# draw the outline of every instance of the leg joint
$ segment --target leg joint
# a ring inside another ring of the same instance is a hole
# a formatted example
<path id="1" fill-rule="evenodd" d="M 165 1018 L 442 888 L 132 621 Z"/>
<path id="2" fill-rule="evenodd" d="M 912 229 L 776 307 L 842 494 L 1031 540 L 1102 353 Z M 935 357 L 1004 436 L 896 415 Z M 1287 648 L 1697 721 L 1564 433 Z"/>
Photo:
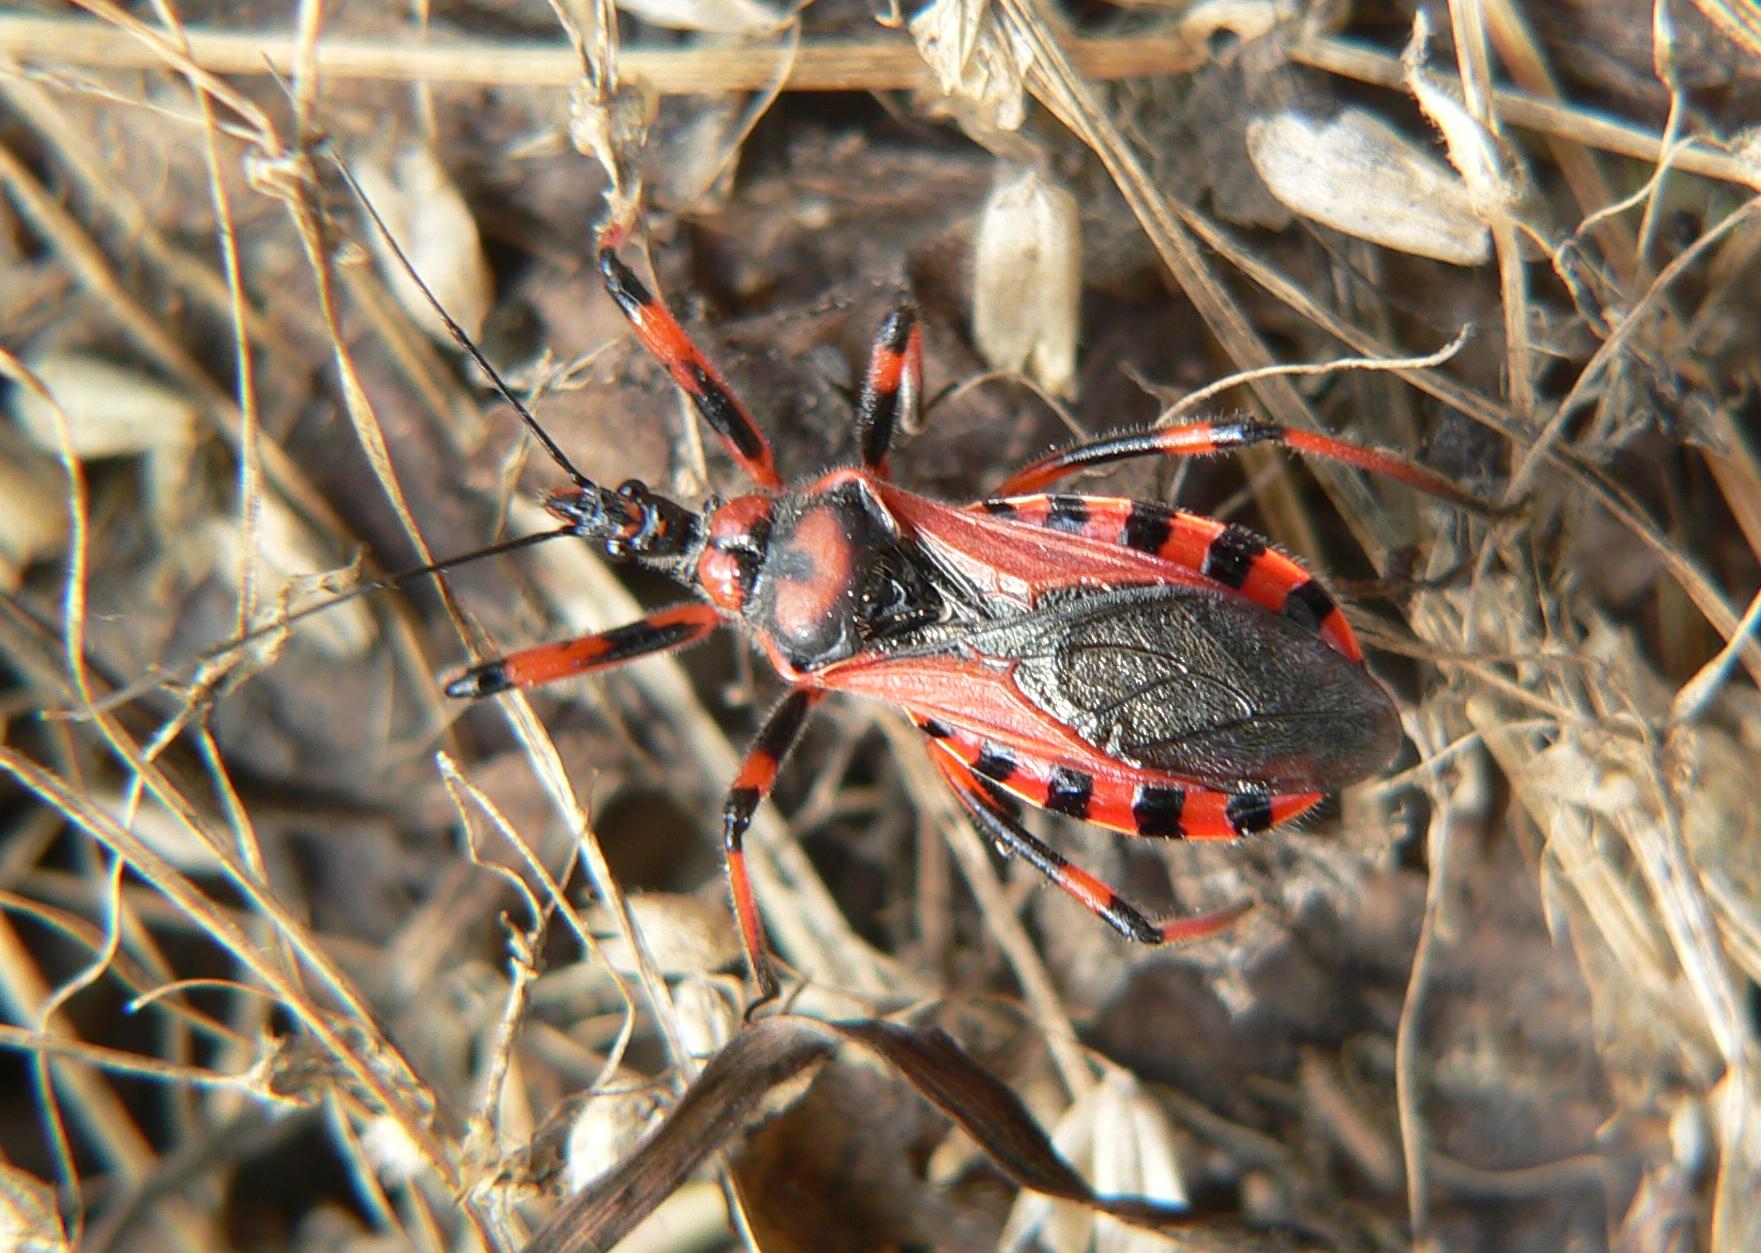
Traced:
<path id="1" fill-rule="evenodd" d="M 729 852 L 739 852 L 743 845 L 743 838 L 762 796 L 757 788 L 737 787 L 730 792 L 723 808 L 723 837 L 724 849 Z"/>
<path id="2" fill-rule="evenodd" d="M 1234 419 L 1213 424 L 1210 437 L 1217 447 L 1244 447 L 1267 442 L 1285 442 L 1287 433 L 1282 425 L 1254 419 Z"/>

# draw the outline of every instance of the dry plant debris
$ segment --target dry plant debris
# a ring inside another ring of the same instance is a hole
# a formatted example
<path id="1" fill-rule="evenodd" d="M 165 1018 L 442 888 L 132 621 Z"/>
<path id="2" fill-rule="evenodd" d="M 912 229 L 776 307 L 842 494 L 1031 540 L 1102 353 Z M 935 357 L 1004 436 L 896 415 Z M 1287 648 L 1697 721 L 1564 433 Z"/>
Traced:
<path id="1" fill-rule="evenodd" d="M 1748 7 L 1722 2 L 938 4 L 891 14 L 843 3 L 450 4 L 421 21 L 388 6 L 142 6 L 14 4 L 0 24 L 0 1006 L 0 1245 L 33 1249 L 519 1247 L 556 1216 L 641 1192 L 603 1228 L 546 1229 L 553 1248 L 636 1225 L 624 1247 L 1136 1249 L 1166 1239 L 1032 1193 L 1086 1194 L 1034 1145 L 1038 1123 L 1092 1184 L 1190 1204 L 1179 1247 L 1761 1248 L 1761 808 L 1751 792 L 1761 745 L 1761 467 L 1756 453 L 1761 60 Z M 1160 847 L 1048 822 L 1060 848 L 1170 913 L 1258 901 L 1229 935 L 1182 951 L 1139 951 L 979 846 L 903 728 L 873 709 L 840 706 L 811 733 L 749 841 L 766 919 L 799 984 L 786 1018 L 747 1026 L 712 832 L 721 793 L 777 684 L 726 642 L 497 708 L 447 705 L 435 679 L 478 652 L 614 625 L 663 593 L 560 543 L 474 564 L 213 650 L 363 580 L 542 528 L 531 494 L 553 479 L 387 258 L 331 162 L 355 172 L 426 274 L 575 458 L 606 483 L 639 476 L 693 500 L 733 481 L 594 283 L 591 230 L 607 210 L 637 222 L 657 278 L 775 439 L 785 478 L 852 456 L 849 401 L 870 330 L 902 290 L 924 307 L 930 413 L 893 459 L 911 486 L 965 500 L 1069 432 L 1154 422 L 1221 378 L 1202 403 L 1409 451 L 1502 508 L 1476 519 L 1344 473 L 1262 459 L 1124 470 L 1093 487 L 1244 519 L 1333 576 L 1404 708 L 1408 757 L 1309 828 L 1234 847 Z M 741 1118 L 656 1167 L 654 1148 L 705 1108 Z"/>

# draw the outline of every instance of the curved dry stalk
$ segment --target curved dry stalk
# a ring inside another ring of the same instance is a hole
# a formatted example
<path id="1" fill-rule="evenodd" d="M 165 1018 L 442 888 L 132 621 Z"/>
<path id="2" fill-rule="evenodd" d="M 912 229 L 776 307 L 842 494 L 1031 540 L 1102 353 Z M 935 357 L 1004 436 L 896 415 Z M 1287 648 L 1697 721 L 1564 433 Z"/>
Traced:
<path id="1" fill-rule="evenodd" d="M 1554 137 L 1570 140 L 1615 155 L 1653 164 L 1662 161 L 1671 147 L 1662 136 L 1645 127 L 1612 119 L 1605 111 L 1554 103 L 1520 91 L 1501 88 L 1492 90 L 1491 98 L 1502 121 Z M 1357 81 L 1398 90 L 1405 80 L 1399 58 L 1346 39 L 1312 35 L 1292 45 L 1289 53 L 1294 61 Z M 1685 172 L 1753 188 L 1761 177 L 1752 163 L 1705 139 L 1687 145 L 1674 159 L 1675 166 Z"/>

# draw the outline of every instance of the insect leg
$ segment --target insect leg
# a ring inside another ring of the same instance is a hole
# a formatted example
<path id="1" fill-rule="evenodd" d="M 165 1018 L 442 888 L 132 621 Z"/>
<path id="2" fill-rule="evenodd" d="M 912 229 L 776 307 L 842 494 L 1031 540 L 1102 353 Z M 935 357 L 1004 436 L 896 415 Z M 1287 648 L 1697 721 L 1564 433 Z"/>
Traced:
<path id="1" fill-rule="evenodd" d="M 647 655 L 674 650 L 700 641 L 721 625 L 720 616 L 712 606 L 693 603 L 664 609 L 628 625 L 587 636 L 535 646 L 474 666 L 445 686 L 446 695 L 459 698 L 478 698 L 515 688 L 529 688 L 560 679 L 615 667 Z"/>
<path id="2" fill-rule="evenodd" d="M 1444 477 L 1391 454 L 1325 436 L 1252 419 L 1197 422 L 1106 437 L 1042 457 L 1012 474 L 993 494 L 999 497 L 1034 492 L 1078 470 L 1141 456 L 1188 457 L 1230 451 L 1259 444 L 1277 444 L 1295 452 L 1336 461 L 1388 477 L 1462 506 L 1475 507 L 1478 503 Z"/>
<path id="3" fill-rule="evenodd" d="M 744 860 L 743 838 L 758 805 L 771 794 L 781 763 L 793 746 L 811 710 L 824 693 L 816 689 L 796 688 L 770 714 L 748 753 L 726 799 L 723 810 L 723 848 L 730 893 L 747 963 L 760 995 L 753 1008 L 777 996 L 778 984 L 772 968 L 759 912 Z"/>
<path id="4" fill-rule="evenodd" d="M 1245 903 L 1191 918 L 1156 924 L 1099 879 L 1076 866 L 1025 830 L 1018 821 L 1016 804 L 1005 792 L 972 773 L 966 766 L 944 753 L 932 751 L 931 757 L 980 830 L 1006 853 L 1019 855 L 1063 891 L 1108 923 L 1124 937 L 1148 945 L 1178 943 L 1208 937 L 1226 928 L 1250 907 Z"/>
<path id="5" fill-rule="evenodd" d="M 615 237 L 602 235 L 597 258 L 606 288 L 647 350 L 661 363 L 719 437 L 739 465 L 761 488 L 781 488 L 770 446 L 741 402 L 734 396 L 723 378 L 691 339 L 665 304 L 648 290 L 615 252 Z"/>
<path id="6" fill-rule="evenodd" d="M 1128 499 L 1061 495 L 1034 495 L 983 501 L 974 508 L 1024 524 L 1065 533 L 1162 558 L 1233 589 L 1259 605 L 1317 632 L 1324 641 L 1349 660 L 1360 661 L 1363 655 L 1352 628 L 1327 589 L 1297 561 L 1273 548 L 1250 529 L 1195 513 Z"/>
<path id="7" fill-rule="evenodd" d="M 917 309 L 909 304 L 894 309 L 884 321 L 875 339 L 857 407 L 856 420 L 862 465 L 884 476 L 887 472 L 886 460 L 898 427 L 915 421 L 921 393 L 921 331 Z"/>

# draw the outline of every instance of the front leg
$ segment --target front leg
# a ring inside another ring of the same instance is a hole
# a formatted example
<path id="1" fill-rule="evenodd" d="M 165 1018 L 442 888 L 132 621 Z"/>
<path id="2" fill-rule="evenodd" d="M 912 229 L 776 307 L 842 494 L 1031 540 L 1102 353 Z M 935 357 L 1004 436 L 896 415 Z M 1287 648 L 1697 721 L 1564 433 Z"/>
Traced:
<path id="1" fill-rule="evenodd" d="M 757 485 L 766 489 L 781 488 L 771 448 L 749 412 L 662 300 L 648 290 L 615 252 L 622 232 L 608 232 L 601 237 L 597 259 L 605 287 L 648 352 L 661 364 L 722 441 L 732 457 Z"/>
<path id="2" fill-rule="evenodd" d="M 631 624 L 587 636 L 535 646 L 474 666 L 445 686 L 446 695 L 456 698 L 478 698 L 517 688 L 526 689 L 565 678 L 613 668 L 646 656 L 679 649 L 697 643 L 722 625 L 719 614 L 712 606 L 692 603 L 662 610 Z"/>

